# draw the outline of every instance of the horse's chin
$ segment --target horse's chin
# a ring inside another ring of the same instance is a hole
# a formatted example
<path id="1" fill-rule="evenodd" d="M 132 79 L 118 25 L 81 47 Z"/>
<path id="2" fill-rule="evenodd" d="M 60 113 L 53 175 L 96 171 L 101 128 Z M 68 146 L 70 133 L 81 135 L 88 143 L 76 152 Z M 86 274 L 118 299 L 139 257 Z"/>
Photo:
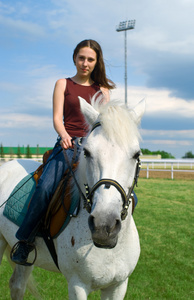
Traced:
<path id="1" fill-rule="evenodd" d="M 117 239 L 115 239 L 109 242 L 103 243 L 104 242 L 95 241 L 93 240 L 94 245 L 98 248 L 109 249 L 113 249 L 117 244 Z"/>

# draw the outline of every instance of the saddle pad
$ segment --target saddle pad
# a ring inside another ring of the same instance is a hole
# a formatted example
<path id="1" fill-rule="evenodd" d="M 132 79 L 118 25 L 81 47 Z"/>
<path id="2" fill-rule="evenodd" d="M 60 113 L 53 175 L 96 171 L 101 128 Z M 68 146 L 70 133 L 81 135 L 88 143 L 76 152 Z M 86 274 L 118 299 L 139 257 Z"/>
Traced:
<path id="1" fill-rule="evenodd" d="M 26 214 L 28 207 L 30 201 L 36 187 L 36 182 L 33 177 L 33 173 L 29 174 L 20 181 L 16 186 L 9 197 L 4 209 L 3 215 L 5 216 L 11 221 L 17 225 L 20 226 Z"/>
<path id="2" fill-rule="evenodd" d="M 36 182 L 33 176 L 34 173 L 31 173 L 21 180 L 14 189 L 9 198 L 5 206 L 3 214 L 6 217 L 15 224 L 20 227 L 23 221 L 28 209 L 29 204 L 36 187 Z M 50 234 L 52 238 L 56 238 L 66 227 L 70 221 L 72 216 L 77 216 L 76 210 L 78 209 L 80 200 L 79 193 L 78 189 L 72 189 L 74 190 L 69 192 L 70 202 L 67 213 L 64 213 L 63 204 L 56 214 L 52 217 L 50 226 L 49 227 Z M 38 236 L 42 236 L 42 232 L 38 232 Z M 66 190 L 69 188 L 67 185 Z M 65 204 L 65 198 L 64 200 L 64 206 Z"/>

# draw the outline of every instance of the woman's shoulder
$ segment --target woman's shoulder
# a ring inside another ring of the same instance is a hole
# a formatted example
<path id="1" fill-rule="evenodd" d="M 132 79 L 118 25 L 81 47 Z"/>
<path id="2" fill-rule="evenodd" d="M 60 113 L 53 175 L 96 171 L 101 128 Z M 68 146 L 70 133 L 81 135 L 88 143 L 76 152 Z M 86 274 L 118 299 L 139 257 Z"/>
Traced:
<path id="1" fill-rule="evenodd" d="M 66 85 L 66 83 L 67 79 L 65 78 L 61 78 L 63 79 L 59 79 L 56 81 L 56 85 Z"/>
<path id="2" fill-rule="evenodd" d="M 56 89 L 65 90 L 66 89 L 67 81 L 65 78 L 61 78 L 63 79 L 58 79 L 55 84 L 55 89 L 58 88 Z"/>

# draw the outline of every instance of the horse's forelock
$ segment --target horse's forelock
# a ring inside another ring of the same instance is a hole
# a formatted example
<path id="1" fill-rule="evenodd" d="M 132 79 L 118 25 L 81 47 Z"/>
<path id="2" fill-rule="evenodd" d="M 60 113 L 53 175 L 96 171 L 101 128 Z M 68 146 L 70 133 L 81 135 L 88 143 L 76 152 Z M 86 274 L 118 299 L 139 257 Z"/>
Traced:
<path id="1" fill-rule="evenodd" d="M 117 143 L 122 147 L 123 147 L 127 150 L 134 140 L 140 139 L 140 134 L 136 122 L 134 121 L 133 112 L 124 105 L 120 101 L 116 100 L 112 100 L 106 104 L 102 104 L 102 97 L 98 97 L 97 101 L 92 101 L 92 105 L 99 113 L 99 120 L 106 136 Z"/>

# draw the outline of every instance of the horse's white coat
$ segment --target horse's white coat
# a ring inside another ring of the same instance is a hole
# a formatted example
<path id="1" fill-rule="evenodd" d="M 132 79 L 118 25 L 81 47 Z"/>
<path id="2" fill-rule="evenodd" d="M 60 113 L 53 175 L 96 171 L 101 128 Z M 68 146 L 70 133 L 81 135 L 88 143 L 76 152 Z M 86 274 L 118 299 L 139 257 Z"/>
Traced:
<path id="1" fill-rule="evenodd" d="M 120 220 L 120 214 L 122 206 L 121 196 L 117 190 L 111 186 L 108 190 L 102 186 L 94 193 L 93 204 L 91 215 L 95 221 L 96 228 L 101 231 L 101 236 L 108 233 L 102 230 L 110 225 L 107 223 L 115 219 L 121 224 L 121 228 L 118 232 L 118 240 L 116 246 L 111 249 L 98 248 L 93 244 L 92 237 L 88 224 L 88 219 L 89 215 L 83 208 L 83 204 L 81 204 L 81 209 L 77 218 L 73 218 L 68 226 L 55 241 L 56 248 L 60 270 L 67 279 L 68 283 L 69 295 L 69 300 L 86 300 L 89 293 L 94 290 L 101 289 L 101 296 L 103 300 L 107 299 L 116 300 L 123 299 L 126 293 L 128 278 L 133 271 L 137 263 L 140 253 L 140 249 L 138 233 L 131 212 L 131 205 L 129 208 L 129 213 L 127 218 L 123 221 Z M 100 108 L 100 113 L 93 107 L 89 105 L 82 99 L 80 99 L 81 109 L 87 121 L 92 125 L 98 118 L 102 125 L 94 130 L 89 136 L 84 147 L 91 155 L 85 159 L 81 154 L 79 169 L 76 175 L 80 185 L 84 192 L 84 183 L 88 182 L 90 187 L 94 185 L 97 181 L 103 178 L 108 178 L 116 180 L 122 185 L 125 190 L 132 184 L 135 170 L 135 161 L 132 157 L 139 150 L 138 133 L 135 123 L 141 118 L 144 110 L 144 102 L 140 103 L 130 114 L 127 109 L 117 105 L 113 105 L 109 104 Z M 25 160 L 15 160 L 3 165 L 0 169 L 0 205 L 4 203 L 17 183 L 27 174 L 37 168 L 38 163 Z M 10 286 L 12 299 L 22 300 L 25 291 L 27 279 L 33 267 L 25 267 L 17 265 L 10 281 Z M 3 206 L 0 210 L 0 261 L 8 244 L 12 247 L 16 242 L 15 233 L 18 228 L 3 216 Z M 58 271 L 44 243 L 41 238 L 36 238 L 36 243 L 38 254 L 37 259 L 35 264 L 40 267 L 52 271 Z M 107 237 L 107 246 L 111 241 L 111 233 Z M 131 118 L 129 123 L 126 124 L 127 118 Z M 110 120 L 113 112 L 114 119 Z M 132 128 L 128 128 L 130 123 Z"/>

